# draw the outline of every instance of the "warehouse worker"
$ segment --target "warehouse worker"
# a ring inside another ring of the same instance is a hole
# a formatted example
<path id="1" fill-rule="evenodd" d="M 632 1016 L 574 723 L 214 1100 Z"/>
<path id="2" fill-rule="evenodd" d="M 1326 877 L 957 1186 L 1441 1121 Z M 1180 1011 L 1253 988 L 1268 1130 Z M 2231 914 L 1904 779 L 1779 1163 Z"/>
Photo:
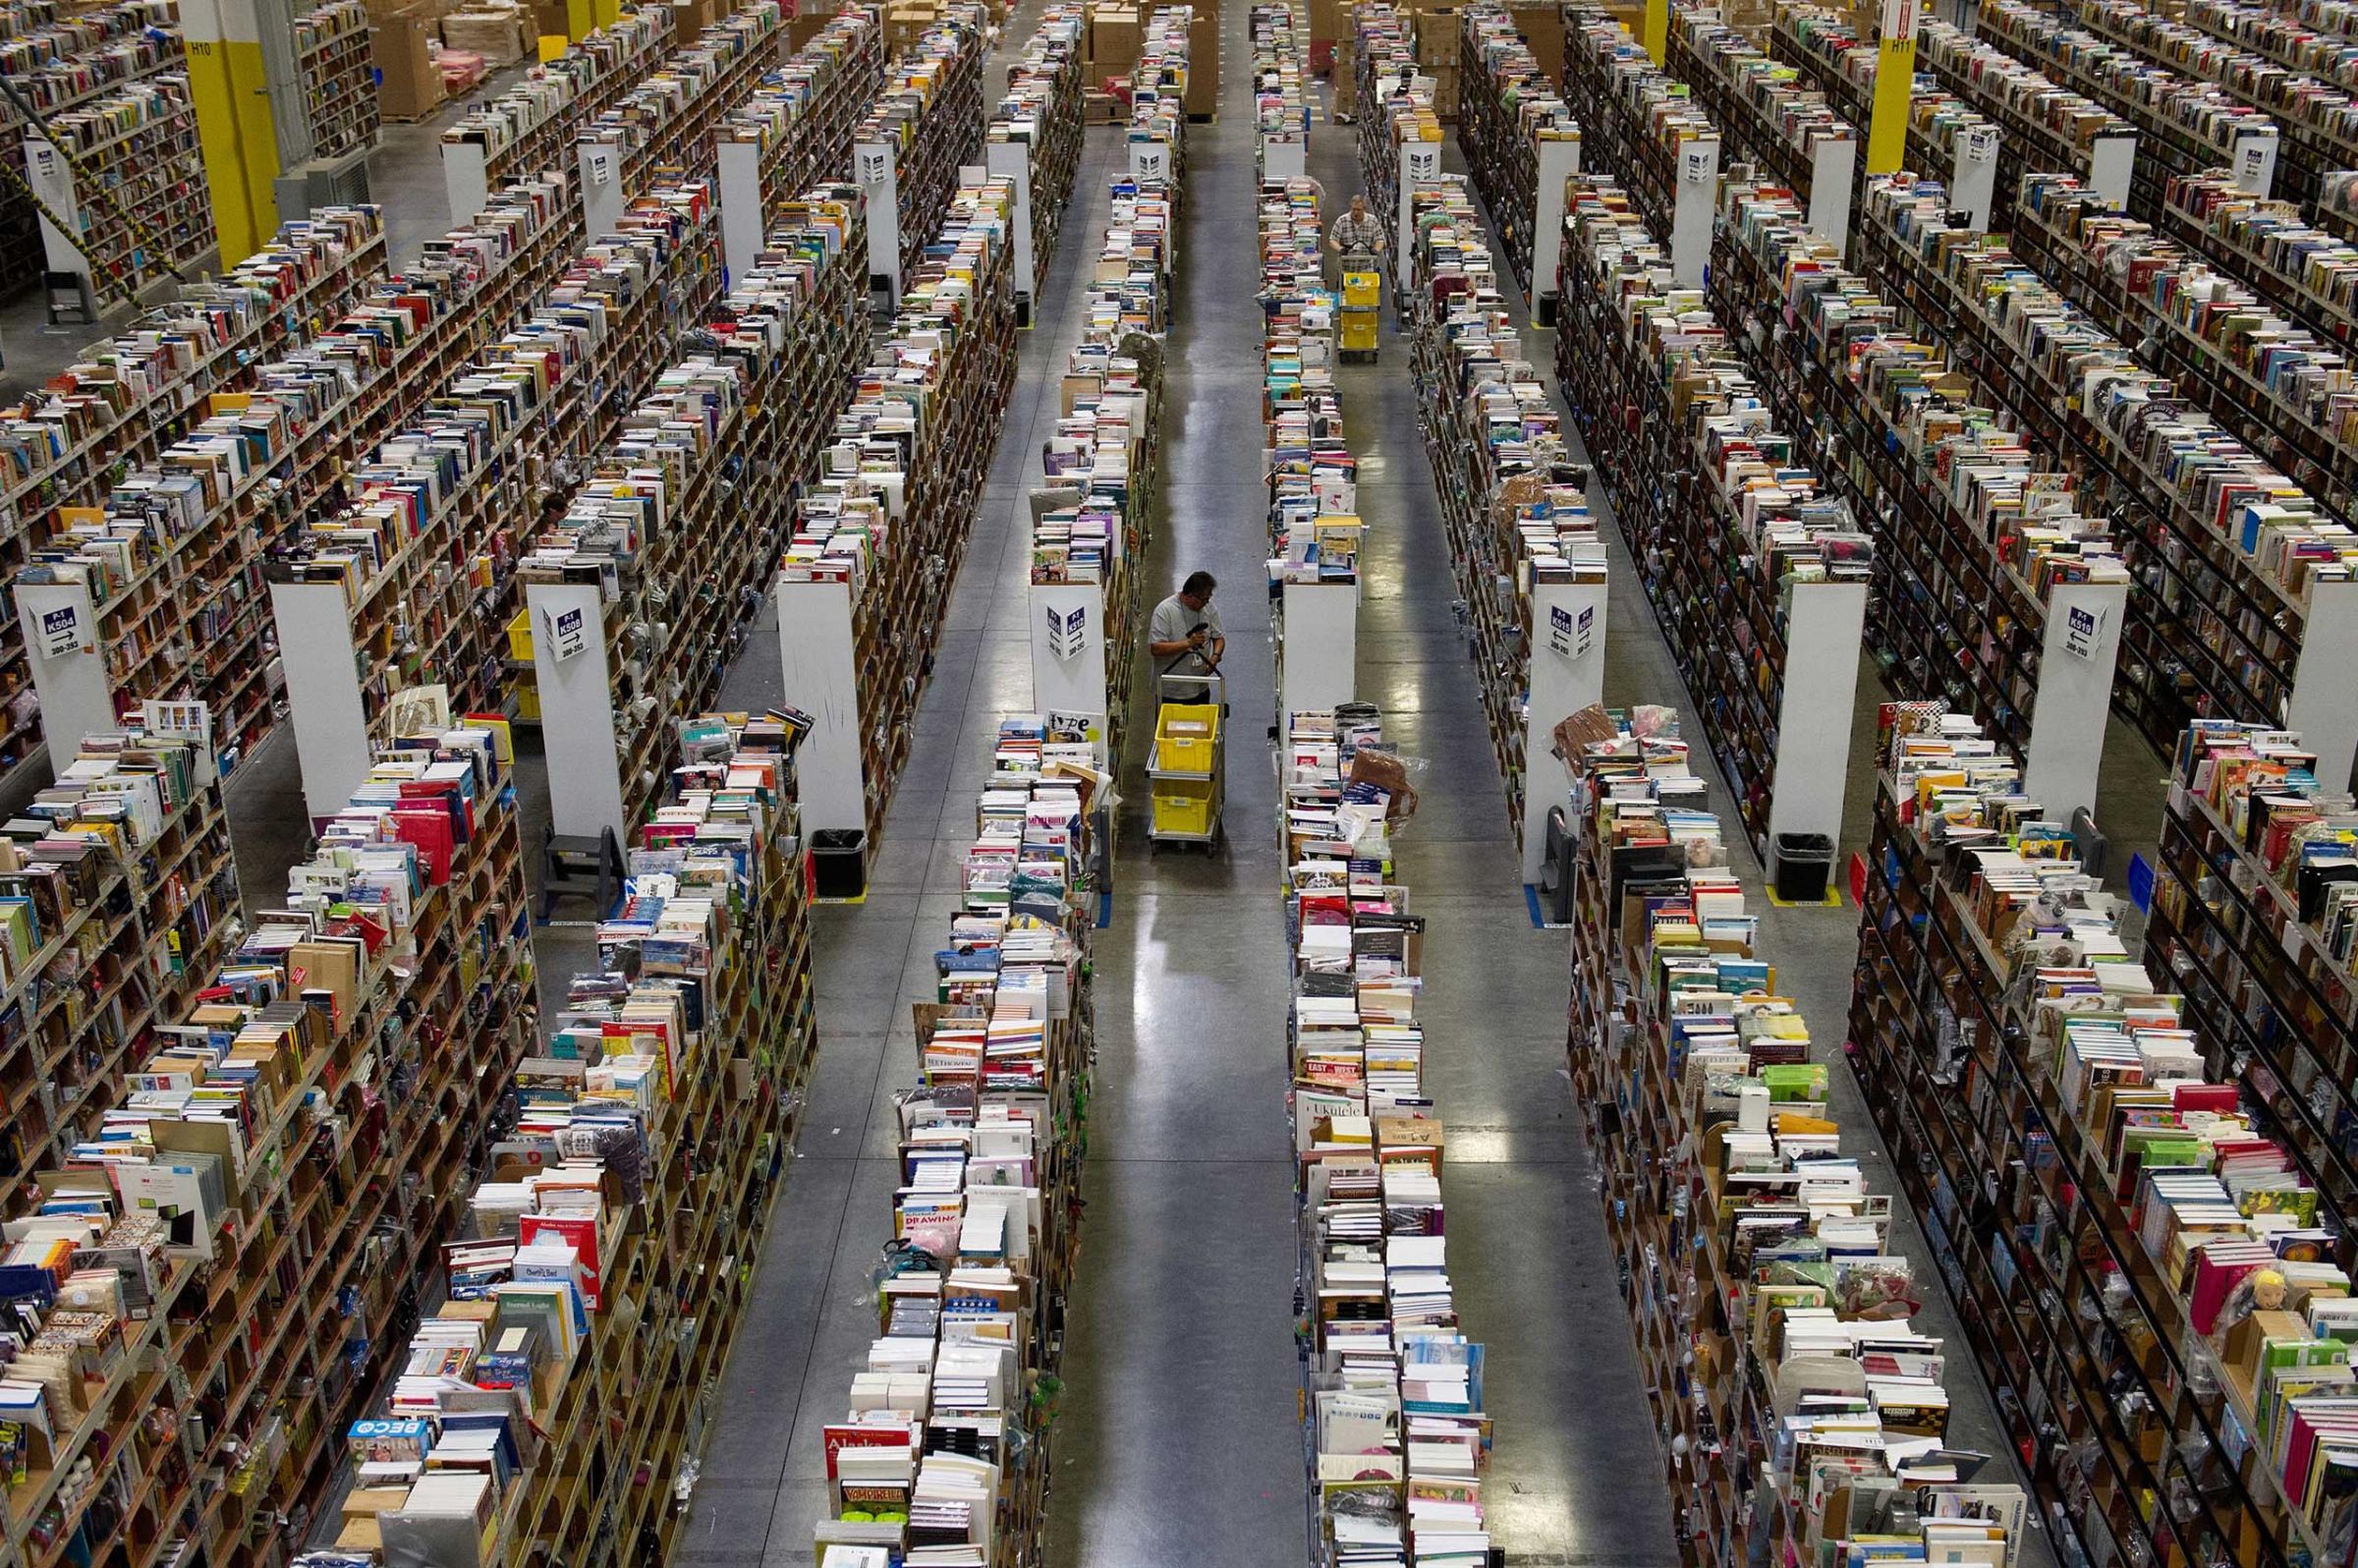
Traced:
<path id="1" fill-rule="evenodd" d="M 1335 219 L 1329 230 L 1327 247 L 1337 265 L 1355 255 L 1378 256 L 1385 248 L 1385 241 L 1380 225 L 1369 211 L 1364 194 L 1353 195 L 1349 208 Z"/>
<path id="2" fill-rule="evenodd" d="M 1226 647 L 1218 613 L 1210 604 L 1217 584 L 1210 573 L 1199 570 L 1189 576 L 1178 591 L 1156 604 L 1150 622 L 1150 650 L 1159 676 L 1208 676 L 1215 672 Z M 1174 682 L 1161 686 L 1159 701 L 1202 702 L 1209 700 L 1209 684 Z"/>

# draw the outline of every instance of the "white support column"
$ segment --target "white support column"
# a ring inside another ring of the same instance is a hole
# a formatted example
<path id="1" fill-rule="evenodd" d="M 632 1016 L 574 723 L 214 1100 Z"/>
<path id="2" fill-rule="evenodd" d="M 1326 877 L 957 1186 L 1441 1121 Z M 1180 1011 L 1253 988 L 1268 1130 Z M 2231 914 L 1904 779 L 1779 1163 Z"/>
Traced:
<path id="1" fill-rule="evenodd" d="M 1960 136 L 1954 145 L 1954 157 L 1950 183 L 1951 208 L 1963 215 L 1974 232 L 1988 232 L 1993 204 L 2000 140 L 1999 131 L 1994 125 L 1975 127 Z"/>
<path id="2" fill-rule="evenodd" d="M 1020 300 L 1019 318 L 1028 323 L 1032 320 L 1031 308 L 1039 278 L 1033 241 L 1030 146 L 1026 141 L 990 141 L 985 144 L 985 171 L 990 177 L 1007 179 L 1015 195 L 1012 222 L 1014 244 L 1013 266 L 1014 291 Z"/>
<path id="3" fill-rule="evenodd" d="M 1537 144 L 1538 184 L 1534 226 L 1531 300 L 1534 325 L 1548 325 L 1554 318 L 1562 245 L 1562 226 L 1566 214 L 1565 186 L 1580 171 L 1581 143 L 1577 136 L 1539 140 Z"/>
<path id="4" fill-rule="evenodd" d="M 17 588 L 19 623 L 26 644 L 46 741 L 53 760 L 72 758 L 84 736 L 116 729 L 117 721 L 111 684 L 100 647 L 97 615 L 86 587 L 79 584 L 26 585 Z"/>
<path id="5" fill-rule="evenodd" d="M 1671 262 L 1674 281 L 1681 287 L 1701 287 L 1705 280 L 1717 196 L 1716 180 L 1719 167 L 1720 142 L 1714 138 L 1690 138 L 1680 144 L 1676 166 L 1671 241 Z"/>
<path id="6" fill-rule="evenodd" d="M 1824 138 L 1811 150 L 1812 168 L 1808 214 L 1809 229 L 1847 255 L 1847 237 L 1859 148 L 1855 139 Z"/>
<path id="7" fill-rule="evenodd" d="M 1779 834 L 1823 834 L 1839 848 L 1860 651 L 1863 645 L 1868 586 L 1860 581 L 1797 584 L 1792 590 L 1768 828 L 1768 872 L 1774 874 L 1774 843 Z"/>
<path id="8" fill-rule="evenodd" d="M 2125 209 L 2128 202 L 2136 154 L 2136 137 L 2133 132 L 2095 138 L 2091 143 L 2086 181 L 2088 189 L 2118 209 Z"/>
<path id="9" fill-rule="evenodd" d="M 760 179 L 761 147 L 754 141 L 723 140 L 716 143 L 718 205 L 726 269 L 730 280 L 741 280 L 751 272 L 764 240 L 766 204 Z"/>
<path id="10" fill-rule="evenodd" d="M 862 725 L 854 652 L 851 588 L 847 583 L 778 582 L 777 597 L 783 700 L 811 715 L 814 724 L 795 755 L 798 792 L 805 834 L 821 829 L 866 829 L 867 814 Z"/>
<path id="11" fill-rule="evenodd" d="M 855 171 L 866 200 L 871 286 L 878 277 L 889 282 L 891 307 L 898 308 L 901 286 L 899 271 L 900 246 L 896 149 L 890 141 L 861 142 L 854 151 Z"/>
<path id="12" fill-rule="evenodd" d="M 2272 196 L 2279 148 L 2279 133 L 2273 124 L 2243 128 L 2236 134 L 2230 169 L 2236 189 L 2263 200 Z"/>
<path id="13" fill-rule="evenodd" d="M 610 826 L 620 839 L 627 830 L 601 590 L 594 585 L 532 582 L 526 585 L 554 830 L 561 836 L 593 837 Z"/>
<path id="14" fill-rule="evenodd" d="M 2126 616 L 2126 583 L 2056 585 L 2047 603 L 2040 669 L 2025 767 L 2025 788 L 2054 822 L 2068 823 L 2075 809 L 2097 810 L 2098 784 L 2117 655 Z"/>
<path id="15" fill-rule="evenodd" d="M 1439 180 L 1442 167 L 1440 143 L 1415 140 L 1399 143 L 1400 164 L 1399 168 L 1393 264 L 1396 282 L 1406 284 L 1414 247 L 1413 195 L 1419 183 Z"/>
<path id="16" fill-rule="evenodd" d="M 366 777 L 371 761 L 369 731 L 355 657 L 350 604 L 341 586 L 333 583 L 273 583 L 268 586 L 281 647 L 300 652 L 284 662 L 291 718 L 307 808 L 313 819 L 335 814 Z"/>
<path id="17" fill-rule="evenodd" d="M 1130 173 L 1133 179 L 1143 184 L 1167 180 L 1170 176 L 1170 144 L 1161 139 L 1142 139 L 1128 141 Z"/>
<path id="18" fill-rule="evenodd" d="M 44 206 L 69 223 L 79 223 L 81 214 L 74 177 L 63 155 L 45 138 L 29 133 L 25 137 L 24 149 L 29 185 Z M 46 270 L 77 273 L 88 279 L 88 265 L 73 237 L 50 222 L 46 215 L 39 218 Z"/>
<path id="19" fill-rule="evenodd" d="M 2306 748 L 2317 755 L 2317 779 L 2330 792 L 2350 789 L 2354 767 L 2358 767 L 2358 582 L 2321 582 L 2312 586 L 2286 724 L 2300 733 Z"/>
<path id="20" fill-rule="evenodd" d="M 458 227 L 467 226 L 487 207 L 490 193 L 485 149 L 477 143 L 445 143 L 441 145 L 442 166 L 452 224 Z"/>
<path id="21" fill-rule="evenodd" d="M 1608 584 L 1603 582 L 1539 584 L 1532 590 L 1533 641 L 1530 649 L 1521 834 L 1523 882 L 1537 885 L 1545 861 L 1545 819 L 1549 808 L 1563 798 L 1562 788 L 1538 788 L 1537 779 L 1560 777 L 1550 755 L 1554 728 L 1564 717 L 1602 700 Z"/>
<path id="22" fill-rule="evenodd" d="M 1029 590 L 1032 610 L 1030 640 L 1034 709 L 1107 713 L 1107 652 L 1104 634 L 1103 586 L 1098 584 L 1033 585 Z"/>
<path id="23" fill-rule="evenodd" d="M 624 149 L 619 142 L 582 142 L 578 150 L 586 237 L 593 242 L 612 234 L 627 203 L 623 178 Z"/>
<path id="24" fill-rule="evenodd" d="M 1356 617 L 1360 589 L 1357 582 L 1340 583 L 1286 583 L 1282 588 L 1282 645 L 1279 651 L 1279 714 L 1327 709 L 1355 700 Z"/>

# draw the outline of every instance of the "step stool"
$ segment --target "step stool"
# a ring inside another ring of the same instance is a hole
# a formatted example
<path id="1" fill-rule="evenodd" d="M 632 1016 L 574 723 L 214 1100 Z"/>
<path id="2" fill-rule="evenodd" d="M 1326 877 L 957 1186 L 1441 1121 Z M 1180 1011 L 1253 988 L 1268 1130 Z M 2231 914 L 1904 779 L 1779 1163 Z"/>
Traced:
<path id="1" fill-rule="evenodd" d="M 558 835 L 551 826 L 545 833 L 542 847 L 538 920 L 546 924 L 553 905 L 561 897 L 592 897 L 595 919 L 602 920 L 613 910 L 621 894 L 625 866 L 618 838 L 610 826 L 595 836 Z"/>

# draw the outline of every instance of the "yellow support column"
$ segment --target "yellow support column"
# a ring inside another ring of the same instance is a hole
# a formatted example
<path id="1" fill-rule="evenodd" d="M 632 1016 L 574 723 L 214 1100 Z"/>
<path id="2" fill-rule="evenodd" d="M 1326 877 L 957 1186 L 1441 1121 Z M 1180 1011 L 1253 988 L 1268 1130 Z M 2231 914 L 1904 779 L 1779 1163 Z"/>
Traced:
<path id="1" fill-rule="evenodd" d="M 279 226 L 273 181 L 281 170 L 254 0 L 182 0 L 181 21 L 189 63 L 188 75 L 223 265 L 234 265 L 261 247 Z"/>
<path id="2" fill-rule="evenodd" d="M 1646 0 L 1643 22 L 1643 35 L 1641 41 L 1649 56 L 1657 68 L 1665 65 L 1669 10 L 1669 0 Z"/>
<path id="3" fill-rule="evenodd" d="M 608 28 L 614 26 L 619 20 L 621 0 L 591 0 L 591 18 L 594 28 Z"/>
<path id="4" fill-rule="evenodd" d="M 1866 153 L 1866 173 L 1871 177 L 1898 172 L 1903 165 L 1917 46 L 1918 0 L 1883 0 L 1878 32 L 1876 81 Z"/>
<path id="5" fill-rule="evenodd" d="M 567 13 L 569 36 L 577 41 L 588 34 L 593 25 L 592 0 L 567 0 Z"/>

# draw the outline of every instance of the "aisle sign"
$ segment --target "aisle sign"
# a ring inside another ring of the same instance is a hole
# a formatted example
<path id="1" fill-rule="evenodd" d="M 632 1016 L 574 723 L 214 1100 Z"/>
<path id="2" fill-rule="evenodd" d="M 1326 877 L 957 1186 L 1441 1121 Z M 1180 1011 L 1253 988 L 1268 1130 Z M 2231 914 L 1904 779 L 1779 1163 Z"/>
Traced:
<path id="1" fill-rule="evenodd" d="M 1087 605 L 1085 601 L 1075 604 L 1069 612 L 1060 612 L 1052 603 L 1045 606 L 1044 611 L 1047 624 L 1050 649 L 1055 658 L 1066 661 L 1084 650 L 1087 639 Z"/>
<path id="2" fill-rule="evenodd" d="M 1550 605 L 1549 610 L 1549 647 L 1559 656 L 1574 656 L 1573 636 L 1575 622 L 1570 611 L 1559 605 Z"/>
<path id="3" fill-rule="evenodd" d="M 552 655 L 559 662 L 570 660 L 586 650 L 586 627 L 584 610 L 577 607 L 562 611 L 555 616 L 550 625 Z"/>
<path id="4" fill-rule="evenodd" d="M 1596 610 L 1594 603 L 1582 607 L 1575 619 L 1572 654 L 1575 658 L 1585 656 L 1593 647 Z"/>
<path id="5" fill-rule="evenodd" d="M 1168 143 L 1156 140 L 1152 141 L 1135 141 L 1131 143 L 1131 170 L 1133 179 L 1142 183 L 1162 181 L 1168 179 Z"/>
<path id="6" fill-rule="evenodd" d="M 2098 612 L 2074 605 L 2067 607 L 2067 621 L 2065 631 L 2065 651 L 2082 660 L 2092 660 L 2104 617 Z"/>
<path id="7" fill-rule="evenodd" d="M 1681 151 L 1680 179 L 1682 184 L 1689 186 L 1707 185 L 1712 181 L 1714 171 L 1716 147 L 1712 142 L 1691 141 Z"/>
<path id="8" fill-rule="evenodd" d="M 1999 146 L 1999 134 L 1994 126 L 1982 126 L 1970 130 L 1965 137 L 1962 152 L 1963 161 L 1977 165 L 1989 163 L 1996 157 Z"/>
<path id="9" fill-rule="evenodd" d="M 1438 144 L 1413 141 L 1406 146 L 1406 168 L 1409 179 L 1413 181 L 1435 181 L 1441 178 L 1441 154 Z"/>
<path id="10" fill-rule="evenodd" d="M 40 636 L 43 655 L 53 660 L 71 653 L 94 651 L 94 644 L 84 638 L 83 626 L 83 619 L 79 605 L 67 604 L 42 612 L 40 618 Z"/>

